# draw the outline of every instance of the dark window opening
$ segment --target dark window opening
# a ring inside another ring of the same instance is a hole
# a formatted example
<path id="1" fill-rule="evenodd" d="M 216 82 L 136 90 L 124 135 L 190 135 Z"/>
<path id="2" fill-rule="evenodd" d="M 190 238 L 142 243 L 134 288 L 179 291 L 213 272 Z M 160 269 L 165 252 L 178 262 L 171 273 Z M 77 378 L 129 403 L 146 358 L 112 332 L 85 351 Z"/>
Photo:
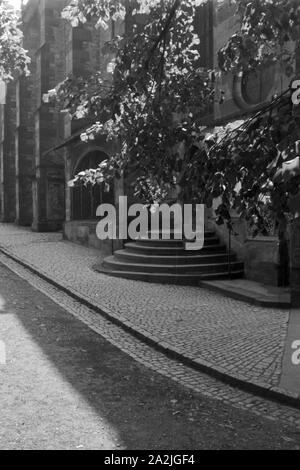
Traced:
<path id="1" fill-rule="evenodd" d="M 274 67 L 270 66 L 261 70 L 257 70 L 245 73 L 244 74 L 242 80 L 242 94 L 243 98 L 247 104 L 254 105 L 258 105 L 266 100 L 272 87 L 274 83 L 274 79 L 275 73 Z"/>
<path id="2" fill-rule="evenodd" d="M 72 220 L 84 220 L 95 219 L 97 207 L 101 204 L 106 203 L 114 203 L 114 194 L 112 184 L 108 193 L 104 189 L 104 183 L 94 185 L 90 184 L 88 186 L 80 185 L 71 189 L 71 196 Z M 104 152 L 95 151 L 88 154 L 75 169 L 74 174 L 76 174 L 87 169 L 96 169 L 102 161 L 108 157 Z"/>

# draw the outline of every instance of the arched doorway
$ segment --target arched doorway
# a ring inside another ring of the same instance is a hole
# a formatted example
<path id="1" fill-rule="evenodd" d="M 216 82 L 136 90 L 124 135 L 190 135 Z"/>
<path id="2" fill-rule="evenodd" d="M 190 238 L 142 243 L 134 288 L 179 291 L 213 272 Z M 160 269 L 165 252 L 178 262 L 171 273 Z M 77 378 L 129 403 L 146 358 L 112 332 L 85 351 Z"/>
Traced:
<path id="1" fill-rule="evenodd" d="M 71 214 L 72 220 L 88 220 L 96 218 L 96 211 L 98 206 L 103 203 L 114 203 L 114 192 L 112 186 L 108 192 L 104 192 L 104 184 L 97 184 L 93 186 L 91 184 L 87 186 L 82 185 L 76 186 L 71 189 Z M 74 170 L 74 175 L 87 169 L 96 169 L 102 161 L 108 158 L 104 152 L 96 150 L 95 151 L 89 152 L 79 163 Z"/>

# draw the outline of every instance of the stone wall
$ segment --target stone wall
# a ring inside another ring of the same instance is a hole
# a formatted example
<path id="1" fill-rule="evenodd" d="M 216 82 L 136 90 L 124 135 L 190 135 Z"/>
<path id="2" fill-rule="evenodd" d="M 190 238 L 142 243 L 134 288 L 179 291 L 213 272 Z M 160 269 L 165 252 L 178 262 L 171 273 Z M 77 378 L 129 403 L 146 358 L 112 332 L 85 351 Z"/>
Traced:
<path id="1" fill-rule="evenodd" d="M 68 59 L 69 74 L 71 71 L 74 75 L 87 76 L 97 70 L 101 70 L 103 74 L 108 79 L 113 78 L 107 71 L 107 67 L 112 58 L 111 56 L 103 56 L 102 49 L 105 43 L 112 38 L 114 34 L 123 34 L 125 26 L 124 23 L 119 22 L 112 25 L 105 31 L 101 29 L 96 30 L 94 27 L 82 26 L 73 29 L 71 33 L 72 39 L 69 39 L 69 50 L 66 55 Z M 108 254 L 121 245 L 115 240 L 114 244 L 109 240 L 102 242 L 96 238 L 96 227 L 97 221 L 92 221 L 72 220 L 72 190 L 66 185 L 65 195 L 66 207 L 65 221 L 63 230 L 65 238 L 74 242 L 100 248 L 104 253 Z M 76 169 L 80 162 L 89 152 L 98 151 L 103 152 L 109 156 L 118 151 L 118 145 L 107 142 L 105 137 L 99 138 L 95 141 L 88 144 L 81 142 L 79 136 L 65 148 L 66 175 L 66 181 L 72 180 L 76 172 Z M 88 121 L 82 120 L 70 121 L 65 117 L 64 128 L 64 138 L 68 138 L 79 133 L 88 125 Z M 117 207 L 119 194 L 123 194 L 123 184 L 117 181 L 114 187 L 114 200 L 112 201 Z"/>
<path id="2" fill-rule="evenodd" d="M 239 260 L 244 262 L 244 270 L 246 278 L 269 285 L 278 286 L 279 252 L 279 241 L 277 237 L 271 236 L 264 236 L 250 237 L 247 231 L 246 222 L 238 217 L 233 215 L 232 219 L 233 229 L 231 235 L 225 223 L 221 226 L 214 223 L 214 217 L 212 217 L 212 226 L 224 244 L 236 254 Z"/>
<path id="3" fill-rule="evenodd" d="M 67 213 L 65 195 L 65 183 L 71 172 L 65 174 L 65 164 L 67 157 L 72 159 L 71 168 L 78 158 L 77 152 L 73 159 L 73 150 L 51 150 L 88 124 L 82 120 L 71 122 L 67 115 L 61 114 L 55 105 L 43 102 L 42 97 L 49 89 L 53 88 L 70 74 L 85 76 L 100 68 L 105 72 L 110 57 L 103 57 L 101 49 L 105 42 L 112 37 L 112 28 L 104 32 L 91 27 L 81 26 L 74 28 L 61 18 L 61 11 L 69 0 L 29 0 L 22 11 L 23 19 L 24 47 L 28 50 L 31 61 L 29 77 L 21 77 L 15 85 L 10 87 L 7 94 L 8 103 L 2 111 L 3 130 L 1 140 L 1 220 L 11 221 L 30 226 L 35 230 L 55 230 L 60 229 Z M 116 34 L 120 33 L 124 26 L 118 24 L 113 28 Z"/>
<path id="4" fill-rule="evenodd" d="M 291 248 L 291 298 L 293 307 L 300 308 L 300 217 L 297 217 L 294 221 L 292 225 Z"/>
<path id="5" fill-rule="evenodd" d="M 64 162 L 62 156 L 57 153 L 45 154 L 49 149 L 58 143 L 58 113 L 53 105 L 46 106 L 42 101 L 42 95 L 57 83 L 64 78 L 65 71 L 63 66 L 64 46 L 60 14 L 63 7 L 67 2 L 62 0 L 29 0 L 23 11 L 23 22 L 24 46 L 28 51 L 31 60 L 29 77 L 21 77 L 16 84 L 15 141 L 15 162 L 16 198 L 15 219 L 18 224 L 31 226 L 35 230 L 56 230 L 61 227 L 64 219 Z"/>
<path id="6" fill-rule="evenodd" d="M 217 96 L 221 98 L 220 91 L 224 91 L 224 102 L 220 104 L 218 98 L 215 103 L 214 116 L 215 121 L 220 122 L 237 119 L 252 112 L 264 102 L 269 101 L 274 94 L 282 92 L 289 86 L 290 78 L 286 76 L 279 63 L 271 69 L 265 70 L 260 79 L 260 75 L 253 73 L 250 77 L 245 74 L 222 73 L 221 77 L 217 79 L 216 87 L 217 91 Z M 225 45 L 229 37 L 236 32 L 239 26 L 239 18 L 235 13 L 236 9 L 236 5 L 229 0 L 225 0 L 222 2 L 215 2 L 214 39 L 214 68 L 218 67 L 218 50 Z M 262 102 L 258 102 L 260 94 L 262 98 Z M 292 50 L 295 45 L 291 45 Z"/>
<path id="7" fill-rule="evenodd" d="M 1 181 L 0 192 L 1 208 L 0 217 L 2 222 L 14 222 L 16 217 L 16 192 L 15 169 L 15 140 L 16 118 L 16 89 L 14 83 L 9 83 L 7 87 L 6 104 L 1 106 L 1 111 L 0 126 L 2 130 L 1 135 L 0 163 L 1 171 Z"/>
<path id="8" fill-rule="evenodd" d="M 216 94 L 220 98 L 220 91 L 224 91 L 224 104 L 216 100 L 214 108 L 214 124 L 221 125 L 234 120 L 246 118 L 265 102 L 270 100 L 273 94 L 283 91 L 288 87 L 290 79 L 284 73 L 278 64 L 271 70 L 264 71 L 262 77 L 255 76 L 249 77 L 240 74 L 222 73 L 216 84 Z M 232 213 L 235 236 L 231 235 L 229 243 L 229 232 L 225 225 L 218 226 L 214 222 L 215 218 L 213 209 L 210 213 L 210 223 L 227 246 L 231 243 L 231 248 L 245 264 L 245 276 L 250 279 L 272 285 L 277 285 L 278 279 L 278 265 L 279 255 L 278 251 L 279 245 L 277 237 L 250 237 L 247 231 L 245 221 L 240 219 L 236 213 Z M 236 6 L 228 0 L 221 2 L 215 3 L 214 38 L 214 64 L 217 68 L 217 54 L 220 48 L 225 45 L 228 38 L 239 28 L 238 18 L 235 14 Z M 259 97 L 263 99 L 259 103 Z M 218 201 L 214 201 L 216 207 Z"/>
<path id="9" fill-rule="evenodd" d="M 59 124 L 61 120 L 59 111 L 55 105 L 42 103 L 42 95 L 65 78 L 66 73 L 65 60 L 66 53 L 65 26 L 61 18 L 61 11 L 67 2 L 63 0 L 46 0 L 40 3 L 39 10 L 41 21 L 41 37 L 40 48 L 36 51 L 35 58 L 37 66 L 35 81 L 36 85 L 36 103 L 34 116 L 35 124 L 35 166 L 36 172 L 33 191 L 34 197 L 33 203 L 34 213 L 32 226 L 34 230 L 56 230 L 62 227 L 64 216 L 64 188 L 65 184 L 64 171 L 64 161 L 62 152 L 48 152 L 48 150 L 56 146 L 62 137 Z"/>

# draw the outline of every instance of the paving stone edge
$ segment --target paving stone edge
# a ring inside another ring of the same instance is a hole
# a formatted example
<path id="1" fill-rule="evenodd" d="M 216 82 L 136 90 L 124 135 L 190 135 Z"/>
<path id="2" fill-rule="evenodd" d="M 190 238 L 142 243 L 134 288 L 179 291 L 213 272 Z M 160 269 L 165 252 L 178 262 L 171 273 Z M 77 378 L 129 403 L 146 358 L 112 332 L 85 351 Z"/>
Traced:
<path id="1" fill-rule="evenodd" d="M 199 281 L 199 286 L 206 288 L 212 291 L 220 293 L 234 299 L 249 303 L 249 304 L 262 307 L 286 309 L 292 308 L 291 302 L 284 301 L 276 299 L 271 300 L 262 294 L 261 295 L 249 294 L 245 292 L 239 292 L 236 290 L 232 290 L 222 286 L 213 285 L 208 281 Z"/>
<path id="2" fill-rule="evenodd" d="M 147 331 L 137 327 L 131 322 L 124 319 L 120 319 L 107 309 L 94 304 L 79 294 L 66 287 L 40 271 L 29 263 L 24 261 L 0 245 L 0 252 L 38 276 L 42 279 L 70 296 L 74 299 L 100 314 L 105 318 L 142 341 L 171 358 L 179 361 L 195 370 L 202 372 L 227 384 L 247 392 L 300 409 L 300 395 L 288 391 L 266 383 L 248 379 L 241 375 L 230 373 L 223 368 L 212 364 L 203 359 L 193 357 L 183 353 L 178 349 L 152 335 Z"/>

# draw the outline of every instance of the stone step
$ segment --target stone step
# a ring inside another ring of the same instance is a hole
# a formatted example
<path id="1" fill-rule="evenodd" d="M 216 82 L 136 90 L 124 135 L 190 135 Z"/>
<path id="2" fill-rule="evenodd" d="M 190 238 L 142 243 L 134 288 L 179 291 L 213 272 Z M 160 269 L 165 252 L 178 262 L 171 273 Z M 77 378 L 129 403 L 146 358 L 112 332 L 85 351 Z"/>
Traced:
<path id="1" fill-rule="evenodd" d="M 114 257 L 118 260 L 125 262 L 134 263 L 145 264 L 149 263 L 154 264 L 165 264 L 169 265 L 176 264 L 198 264 L 221 263 L 227 263 L 229 259 L 229 253 L 214 253 L 208 254 L 201 251 L 189 252 L 191 251 L 186 251 L 182 254 L 177 256 L 176 253 L 171 254 L 167 255 L 157 254 L 146 254 L 132 251 L 132 252 L 127 249 L 123 250 L 119 250 L 114 253 Z M 230 258 L 231 262 L 236 261 L 236 255 L 231 253 Z"/>
<path id="2" fill-rule="evenodd" d="M 147 244 L 152 246 L 171 247 L 180 247 L 184 246 L 184 244 L 185 240 L 177 240 L 173 239 L 163 240 L 154 240 L 146 238 L 140 238 L 133 241 L 133 242 L 138 244 L 140 245 Z M 216 245 L 219 244 L 219 238 L 215 236 L 211 236 L 204 239 L 204 246 Z"/>
<path id="3" fill-rule="evenodd" d="M 186 274 L 199 273 L 197 274 L 214 273 L 228 273 L 229 269 L 228 261 L 224 263 L 194 264 L 153 264 L 149 262 L 145 263 L 133 263 L 116 259 L 113 255 L 105 259 L 103 263 L 103 267 L 110 270 L 115 271 L 140 272 L 149 273 L 153 273 Z M 243 263 L 235 261 L 231 263 L 231 271 L 243 271 Z"/>
<path id="4" fill-rule="evenodd" d="M 130 242 L 125 244 L 125 249 L 129 252 L 137 253 L 141 253 L 147 255 L 155 254 L 158 256 L 164 255 L 185 256 L 188 254 L 193 254 L 200 253 L 204 254 L 217 253 L 221 253 L 226 254 L 226 246 L 222 244 L 208 245 L 204 246 L 200 251 L 185 250 L 183 243 L 179 246 L 165 245 L 160 246 L 150 241 L 147 243 L 142 243 Z"/>
<path id="5" fill-rule="evenodd" d="M 197 285 L 204 280 L 211 281 L 223 279 L 234 279 L 243 277 L 243 263 L 239 262 L 232 252 L 229 256 L 226 246 L 220 242 L 214 231 L 205 231 L 204 247 L 200 250 L 185 250 L 185 240 L 169 239 L 165 240 L 161 239 L 141 238 L 126 243 L 124 249 L 116 251 L 113 256 L 106 258 L 100 266 L 95 267 L 96 270 L 118 277 L 145 281 L 183 285 Z"/>
<path id="6" fill-rule="evenodd" d="M 175 234 L 177 234 L 178 240 L 184 240 L 185 237 L 184 237 L 182 232 L 175 231 L 171 229 L 170 231 L 164 230 L 154 230 L 148 231 L 148 236 L 147 234 L 148 239 L 151 239 L 151 235 L 153 238 L 154 234 L 160 240 L 162 240 L 163 235 L 165 235 L 167 240 L 169 236 L 170 240 L 175 240 Z M 213 231 L 205 231 L 205 235 L 204 233 L 205 238 L 210 238 L 215 236 L 215 232 Z M 145 237 L 140 237 L 143 238 Z"/>
<path id="7" fill-rule="evenodd" d="M 189 285 L 198 286 L 201 281 L 207 280 L 211 280 L 234 279 L 243 277 L 243 270 L 232 271 L 230 275 L 227 273 L 190 273 L 186 274 L 180 273 L 181 274 L 159 273 L 148 273 L 140 271 L 136 272 L 123 271 L 119 271 L 106 269 L 102 266 L 94 268 L 98 271 L 109 275 L 115 277 L 147 282 L 166 284 L 179 285 Z"/>

